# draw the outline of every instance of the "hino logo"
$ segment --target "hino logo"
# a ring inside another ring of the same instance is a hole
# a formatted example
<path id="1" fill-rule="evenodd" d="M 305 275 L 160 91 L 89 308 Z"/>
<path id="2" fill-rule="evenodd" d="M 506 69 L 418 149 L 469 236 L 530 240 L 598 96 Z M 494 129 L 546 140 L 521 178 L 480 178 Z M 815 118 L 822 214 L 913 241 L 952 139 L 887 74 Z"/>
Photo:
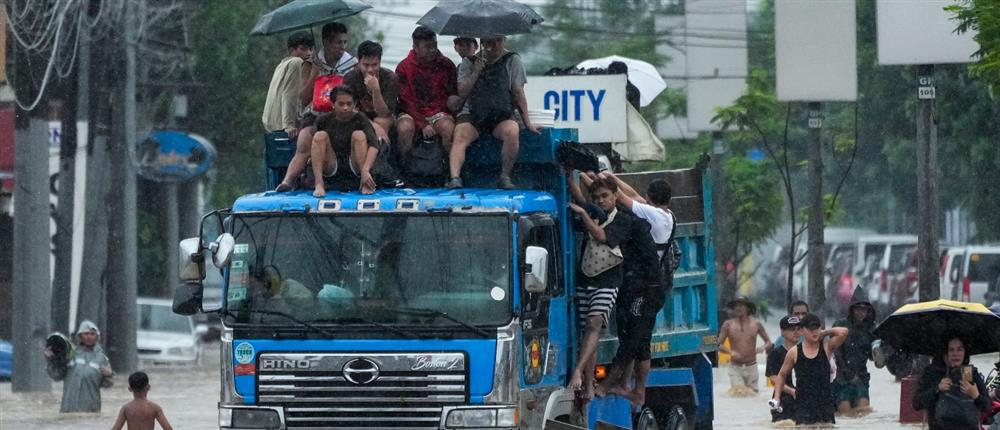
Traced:
<path id="1" fill-rule="evenodd" d="M 347 381 L 357 385 L 366 385 L 376 380 L 379 375 L 379 366 L 373 361 L 366 358 L 356 358 L 346 363 L 342 369 L 344 377 Z"/>
<path id="2" fill-rule="evenodd" d="M 459 357 L 431 356 L 428 355 L 416 357 L 413 361 L 410 369 L 414 371 L 421 370 L 460 370 L 461 358 Z"/>
<path id="3" fill-rule="evenodd" d="M 260 370 L 274 370 L 297 369 L 308 369 L 312 366 L 312 362 L 310 360 L 302 359 L 287 359 L 267 358 L 263 358 L 260 363 Z"/>

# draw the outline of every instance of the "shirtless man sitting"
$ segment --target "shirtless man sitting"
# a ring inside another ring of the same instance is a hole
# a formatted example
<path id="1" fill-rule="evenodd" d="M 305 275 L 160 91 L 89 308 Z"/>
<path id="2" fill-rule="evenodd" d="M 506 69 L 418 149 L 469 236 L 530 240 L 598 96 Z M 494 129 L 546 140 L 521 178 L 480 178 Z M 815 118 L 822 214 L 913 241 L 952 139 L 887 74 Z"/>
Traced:
<path id="1" fill-rule="evenodd" d="M 730 354 L 731 358 L 729 373 L 731 383 L 730 394 L 735 395 L 757 394 L 758 390 L 758 371 L 756 359 L 756 355 L 770 349 L 772 344 L 761 322 L 752 317 L 756 312 L 756 305 L 745 297 L 740 297 L 726 305 L 732 312 L 732 318 L 723 323 L 718 337 L 719 351 Z M 762 346 L 757 347 L 757 339 L 758 335 L 765 341 Z M 723 346 L 727 338 L 730 343 L 729 347 Z"/>
<path id="2" fill-rule="evenodd" d="M 127 424 L 129 430 L 151 430 L 155 429 L 154 420 L 165 430 L 172 430 L 172 427 L 166 418 L 162 408 L 155 403 L 148 400 L 147 395 L 150 388 L 148 376 L 143 372 L 135 372 L 129 376 L 129 391 L 133 393 L 133 400 L 122 407 L 111 430 L 120 430 Z"/>

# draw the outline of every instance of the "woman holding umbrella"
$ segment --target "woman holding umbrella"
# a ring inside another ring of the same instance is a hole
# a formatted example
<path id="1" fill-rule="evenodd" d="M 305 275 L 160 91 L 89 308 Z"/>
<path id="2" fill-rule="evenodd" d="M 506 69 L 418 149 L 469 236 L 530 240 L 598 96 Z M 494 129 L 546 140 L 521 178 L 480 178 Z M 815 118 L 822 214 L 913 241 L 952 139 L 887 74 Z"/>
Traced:
<path id="1" fill-rule="evenodd" d="M 917 392 L 913 400 L 913 407 L 917 410 L 926 410 L 930 430 L 970 430 L 979 429 L 981 416 L 990 410 L 991 404 L 983 377 L 974 366 L 969 365 L 969 356 L 966 352 L 966 342 L 958 335 L 943 336 L 946 340 L 930 366 L 926 367 L 919 381 Z"/>

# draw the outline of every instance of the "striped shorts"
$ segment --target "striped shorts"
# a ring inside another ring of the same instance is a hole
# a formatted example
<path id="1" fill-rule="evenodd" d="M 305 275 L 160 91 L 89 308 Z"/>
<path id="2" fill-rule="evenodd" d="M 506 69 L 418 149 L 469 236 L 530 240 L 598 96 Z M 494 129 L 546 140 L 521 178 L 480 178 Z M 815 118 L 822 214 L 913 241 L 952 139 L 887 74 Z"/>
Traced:
<path id="1" fill-rule="evenodd" d="M 591 286 L 577 286 L 575 295 L 577 310 L 578 322 L 581 328 L 585 326 L 589 317 L 598 316 L 602 318 L 602 327 L 607 327 L 611 310 L 614 308 L 618 290 L 615 288 L 602 288 Z"/>

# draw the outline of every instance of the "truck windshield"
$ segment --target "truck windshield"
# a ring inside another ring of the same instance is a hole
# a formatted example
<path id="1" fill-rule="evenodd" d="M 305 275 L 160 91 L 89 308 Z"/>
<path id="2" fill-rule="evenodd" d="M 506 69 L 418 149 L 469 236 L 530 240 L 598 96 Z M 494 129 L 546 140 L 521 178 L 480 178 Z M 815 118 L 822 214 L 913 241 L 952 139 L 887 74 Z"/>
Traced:
<path id="1" fill-rule="evenodd" d="M 511 319 L 511 240 L 509 219 L 502 215 L 398 215 L 336 216 L 284 215 L 233 215 L 233 232 L 236 242 L 233 254 L 226 297 L 226 309 L 238 323 L 292 324 L 288 319 L 253 311 L 277 311 L 320 326 L 359 324 L 390 324 L 453 327 L 462 331 L 470 326 L 501 326 Z M 452 318 L 437 318 L 434 313 L 443 313 Z M 427 312 L 411 312 L 406 309 L 421 309 Z"/>

